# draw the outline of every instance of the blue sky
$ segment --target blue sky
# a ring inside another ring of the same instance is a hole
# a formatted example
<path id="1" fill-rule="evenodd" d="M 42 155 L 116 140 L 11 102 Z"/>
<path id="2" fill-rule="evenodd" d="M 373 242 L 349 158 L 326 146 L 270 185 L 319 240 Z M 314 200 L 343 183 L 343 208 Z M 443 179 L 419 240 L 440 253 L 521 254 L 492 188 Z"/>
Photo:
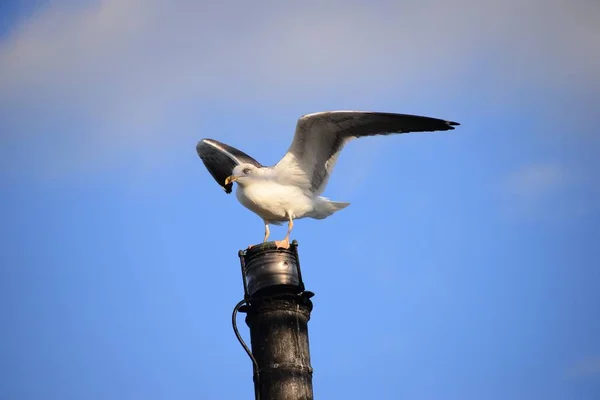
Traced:
<path id="1" fill-rule="evenodd" d="M 119 0 L 77 1 L 4 1 L 0 7 L 0 244 L 0 399 L 252 399 L 251 365 L 229 326 L 231 309 L 243 294 L 236 251 L 263 239 L 262 222 L 219 188 L 194 152 L 198 139 L 212 137 L 243 149 L 265 164 L 275 164 L 289 145 L 298 116 L 322 110 L 355 109 L 421 114 L 461 122 L 456 131 L 364 139 L 350 143 L 342 154 L 325 194 L 333 200 L 352 202 L 350 207 L 324 221 L 300 220 L 291 235 L 299 241 L 306 288 L 316 293 L 309 329 L 316 398 L 368 399 L 596 399 L 600 390 L 600 186 L 600 138 L 597 121 L 600 101 L 600 5 L 589 1 L 491 1 L 364 2 L 308 1 L 296 6 L 287 3 L 203 2 Z M 274 227 L 273 238 L 282 238 L 286 228 Z"/>

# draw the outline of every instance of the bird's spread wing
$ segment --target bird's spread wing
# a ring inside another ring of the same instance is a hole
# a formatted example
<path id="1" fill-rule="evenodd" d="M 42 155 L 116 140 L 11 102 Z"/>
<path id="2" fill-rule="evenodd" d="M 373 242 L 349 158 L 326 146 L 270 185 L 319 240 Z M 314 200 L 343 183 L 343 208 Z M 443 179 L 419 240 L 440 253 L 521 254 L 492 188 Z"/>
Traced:
<path id="1" fill-rule="evenodd" d="M 250 156 L 243 152 L 233 147 L 212 139 L 202 139 L 197 144 L 196 149 L 205 166 L 218 184 L 222 186 L 226 193 L 231 193 L 233 183 L 225 184 L 225 179 L 232 174 L 233 169 L 238 165 L 244 163 L 249 163 L 259 167 L 263 167 L 260 163 Z"/>
<path id="2" fill-rule="evenodd" d="M 382 135 L 401 133 L 451 130 L 459 123 L 422 116 L 376 112 L 348 111 L 331 111 L 304 115 L 298 120 L 294 138 L 290 147 L 285 155 L 274 168 L 280 176 L 314 194 L 318 195 L 323 192 L 342 148 L 351 139 L 365 136 Z"/>

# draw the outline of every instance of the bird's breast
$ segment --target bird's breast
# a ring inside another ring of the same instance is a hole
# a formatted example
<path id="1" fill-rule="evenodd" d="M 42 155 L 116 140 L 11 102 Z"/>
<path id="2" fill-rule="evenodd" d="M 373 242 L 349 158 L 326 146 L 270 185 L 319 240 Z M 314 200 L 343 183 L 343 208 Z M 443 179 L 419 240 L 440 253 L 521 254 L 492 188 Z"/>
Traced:
<path id="1" fill-rule="evenodd" d="M 292 212 L 295 217 L 300 217 L 304 214 L 311 211 L 312 207 L 312 203 L 308 197 L 306 197 L 300 188 L 293 186 L 285 186 L 273 182 L 265 181 L 266 182 L 254 183 L 243 187 L 239 185 L 236 190 L 236 196 L 240 203 L 264 219 L 275 221 L 288 221 L 287 213 Z"/>

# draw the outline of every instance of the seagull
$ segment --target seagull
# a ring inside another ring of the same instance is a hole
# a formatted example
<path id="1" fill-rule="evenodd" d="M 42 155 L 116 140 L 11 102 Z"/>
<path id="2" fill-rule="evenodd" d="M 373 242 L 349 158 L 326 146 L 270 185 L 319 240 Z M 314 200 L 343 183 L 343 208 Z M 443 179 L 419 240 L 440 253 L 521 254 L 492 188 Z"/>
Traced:
<path id="1" fill-rule="evenodd" d="M 415 115 L 381 112 L 340 110 L 319 112 L 303 115 L 297 122 L 294 138 L 287 152 L 275 166 L 264 166 L 252 157 L 242 151 L 213 139 L 206 138 L 199 141 L 196 147 L 197 152 L 208 171 L 217 182 L 228 194 L 232 192 L 233 182 L 237 183 L 236 197 L 242 205 L 262 218 L 265 228 L 263 243 L 267 241 L 270 235 L 269 224 L 278 225 L 288 222 L 287 233 L 283 240 L 275 241 L 276 248 L 288 249 L 290 245 L 289 238 L 294 225 L 294 221 L 303 218 L 324 219 L 346 207 L 351 203 L 332 201 L 321 195 L 325 189 L 340 153 L 344 146 L 353 139 L 367 136 L 397 134 L 412 132 L 427 132 L 452 130 L 460 123 L 434 118 Z"/>

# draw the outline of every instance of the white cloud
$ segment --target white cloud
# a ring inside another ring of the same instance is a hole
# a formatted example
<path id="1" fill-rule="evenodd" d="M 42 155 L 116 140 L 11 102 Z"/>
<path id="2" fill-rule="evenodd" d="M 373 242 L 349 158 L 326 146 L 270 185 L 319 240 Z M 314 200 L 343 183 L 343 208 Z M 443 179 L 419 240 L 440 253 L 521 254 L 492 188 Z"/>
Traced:
<path id="1" fill-rule="evenodd" d="M 328 103 L 327 98 L 345 98 L 344 107 L 360 104 L 363 98 L 375 99 L 385 93 L 413 101 L 421 95 L 454 103 L 462 95 L 449 89 L 470 88 L 472 76 L 486 74 L 499 92 L 504 87 L 569 85 L 600 86 L 600 5 L 590 1 L 499 1 L 486 3 L 473 0 L 405 2 L 378 2 L 376 6 L 365 2 L 318 1 L 297 3 L 228 1 L 216 3 L 155 0 L 101 0 L 90 6 L 74 6 L 72 2 L 56 1 L 11 31 L 0 44 L 0 109 L 4 111 L 4 139 L 34 140 L 62 135 L 71 148 L 68 165 L 76 165 L 82 160 L 106 157 L 109 150 L 132 148 L 142 139 L 148 145 L 165 143 L 181 133 L 172 128 L 178 118 L 214 103 L 291 103 L 309 99 L 312 108 Z M 189 123 L 200 124 L 199 117 Z M 318 111 L 303 108 L 302 112 Z"/>

